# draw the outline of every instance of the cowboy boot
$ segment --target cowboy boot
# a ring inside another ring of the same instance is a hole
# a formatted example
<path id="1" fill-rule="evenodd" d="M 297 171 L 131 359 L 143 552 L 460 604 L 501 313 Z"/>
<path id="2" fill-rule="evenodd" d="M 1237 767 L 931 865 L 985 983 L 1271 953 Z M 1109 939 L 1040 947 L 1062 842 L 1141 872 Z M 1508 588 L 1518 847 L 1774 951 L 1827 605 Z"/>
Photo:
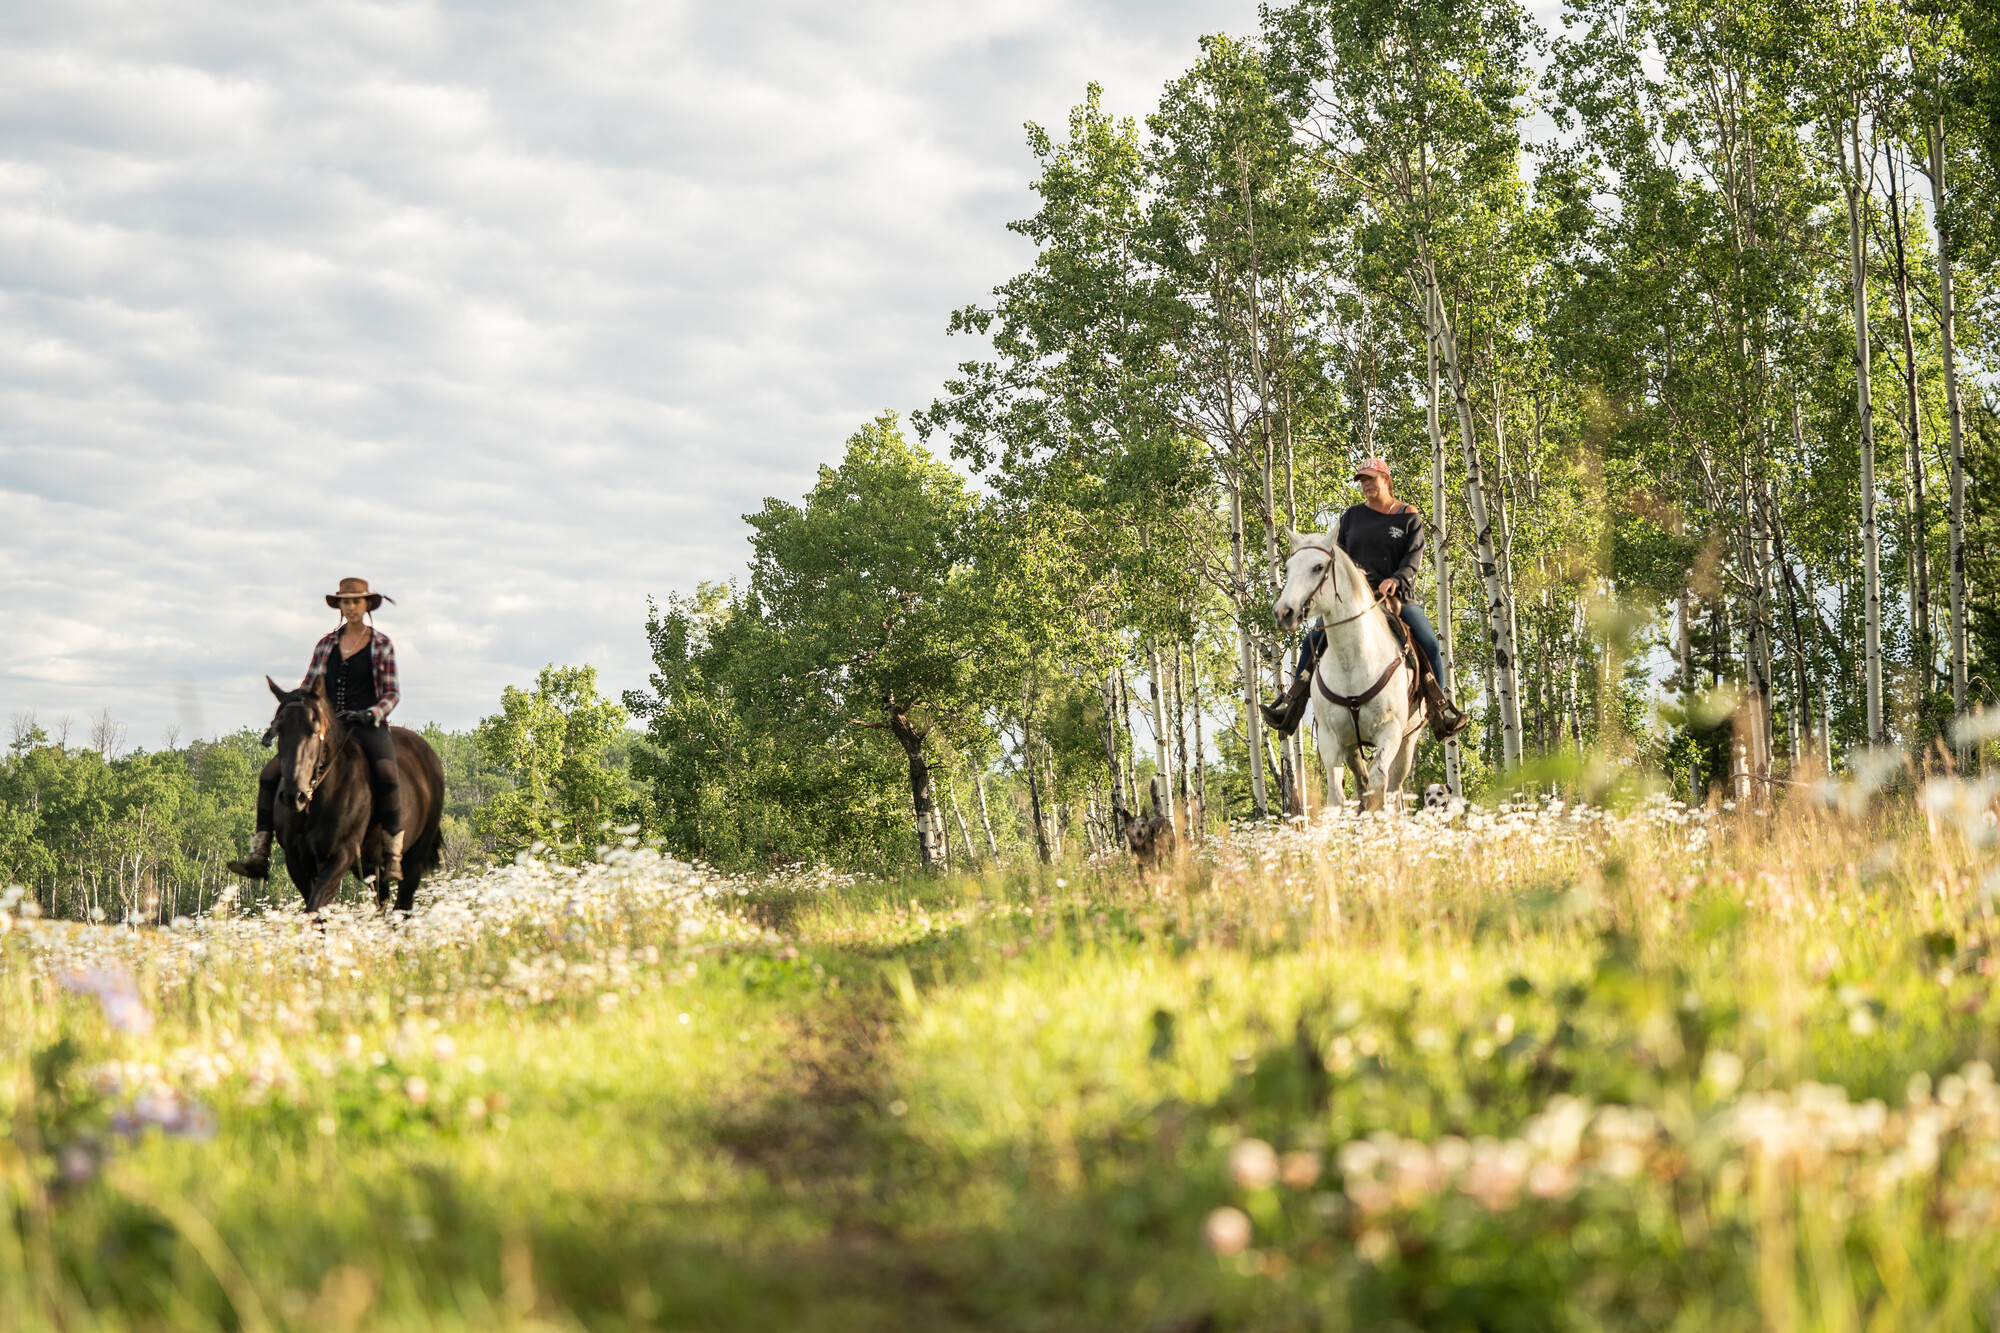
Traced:
<path id="1" fill-rule="evenodd" d="M 1445 694 L 1436 677 L 1427 670 L 1422 675 L 1422 691 L 1433 734 L 1439 741 L 1448 740 L 1464 729 L 1470 719 Z"/>
<path id="2" fill-rule="evenodd" d="M 1312 677 L 1310 671 L 1299 675 L 1276 704 L 1260 704 L 1260 710 L 1268 725 L 1282 734 L 1289 736 L 1298 728 L 1309 703 Z"/>
<path id="3" fill-rule="evenodd" d="M 378 871 L 378 880 L 385 879 L 393 880 L 400 884 L 403 878 L 401 860 L 404 838 L 404 834 L 400 831 L 390 834 L 385 834 L 382 859 Z"/>
<path id="4" fill-rule="evenodd" d="M 273 834 L 267 830 L 258 830 L 253 833 L 250 855 L 244 860 L 227 862 L 227 870 L 244 878 L 261 880 L 268 878 L 270 869 L 270 852 Z"/>

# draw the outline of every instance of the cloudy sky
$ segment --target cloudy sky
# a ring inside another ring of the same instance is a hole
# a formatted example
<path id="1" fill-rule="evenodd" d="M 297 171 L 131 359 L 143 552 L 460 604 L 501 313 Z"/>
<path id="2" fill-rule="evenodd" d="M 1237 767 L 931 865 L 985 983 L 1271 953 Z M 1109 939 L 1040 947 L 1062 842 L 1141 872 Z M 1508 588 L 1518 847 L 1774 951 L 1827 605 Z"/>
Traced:
<path id="1" fill-rule="evenodd" d="M 380 617 L 404 664 L 403 722 L 468 726 L 544 663 L 593 663 L 612 691 L 644 682 L 644 599 L 741 573 L 747 553 L 740 516 L 767 495 L 798 496 L 855 427 L 878 410 L 922 407 L 966 348 L 944 337 L 946 315 L 1024 265 L 1027 249 L 1002 226 L 1030 209 L 1022 121 L 1060 122 L 1094 77 L 1115 111 L 1142 114 L 1208 31 L 1253 32 L 1251 0 L 822 0 L 404 3 L 70 2 L 0 10 L 0 717 L 34 708 L 45 724 L 109 707 L 142 746 L 264 721 L 263 674 L 293 685 L 333 616 L 319 599 L 344 575 L 362 575 L 400 600 Z"/>

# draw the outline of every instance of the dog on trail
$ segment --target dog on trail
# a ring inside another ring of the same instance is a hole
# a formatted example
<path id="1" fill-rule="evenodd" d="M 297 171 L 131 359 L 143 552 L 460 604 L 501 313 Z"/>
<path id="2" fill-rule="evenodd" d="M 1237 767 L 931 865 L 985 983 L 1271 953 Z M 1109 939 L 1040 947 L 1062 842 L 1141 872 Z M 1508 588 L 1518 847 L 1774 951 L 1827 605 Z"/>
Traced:
<path id="1" fill-rule="evenodd" d="M 1152 871 L 1173 860 L 1176 844 L 1176 836 L 1171 820 L 1162 815 L 1146 819 L 1132 819 L 1125 826 L 1125 838 L 1142 871 Z"/>
<path id="2" fill-rule="evenodd" d="M 1123 838 L 1143 873 L 1156 871 L 1164 864 L 1171 864 L 1175 858 L 1177 837 L 1166 800 L 1166 791 L 1160 779 L 1156 776 L 1150 780 L 1150 793 L 1154 815 L 1145 819 L 1128 812 L 1121 798 L 1114 793 L 1113 803 L 1114 815 L 1123 831 Z"/>
<path id="3" fill-rule="evenodd" d="M 1463 799 L 1452 795 L 1447 787 L 1440 783 L 1433 783 L 1426 786 L 1423 793 L 1423 810 L 1428 811 L 1438 811 L 1447 818 L 1454 817 L 1463 811 L 1465 804 Z"/>

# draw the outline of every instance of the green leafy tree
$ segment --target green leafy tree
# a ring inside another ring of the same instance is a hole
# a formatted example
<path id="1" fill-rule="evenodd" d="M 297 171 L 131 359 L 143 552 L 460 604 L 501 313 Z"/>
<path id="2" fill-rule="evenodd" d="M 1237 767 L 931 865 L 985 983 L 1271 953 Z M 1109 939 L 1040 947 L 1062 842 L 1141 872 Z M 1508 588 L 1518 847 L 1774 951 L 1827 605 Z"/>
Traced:
<path id="1" fill-rule="evenodd" d="M 511 785 L 509 778 L 490 763 L 475 732 L 450 732 L 434 722 L 423 727 L 422 734 L 439 758 L 446 782 L 441 821 L 441 867 L 448 876 L 468 867 L 481 855 L 491 856 L 497 849 L 493 842 L 474 833 L 473 820 L 478 810 Z"/>
<path id="2" fill-rule="evenodd" d="M 488 763 L 511 779 L 514 786 L 497 794 L 475 814 L 474 825 L 501 855 L 511 855 L 540 843 L 567 846 L 573 856 L 587 855 L 594 848 L 605 825 L 636 823 L 640 812 L 624 774 L 608 765 L 607 755 L 627 723 L 627 711 L 617 703 L 598 697 L 595 667 L 557 667 L 551 664 L 540 672 L 534 690 L 506 687 L 500 712 L 481 721 L 475 734 Z"/>
<path id="3" fill-rule="evenodd" d="M 162 920 L 203 911 L 230 879 L 223 866 L 248 837 L 253 817 L 256 775 L 265 755 L 256 733 L 246 731 L 214 741 L 198 741 L 182 750 L 143 751 L 108 762 L 97 750 L 38 743 L 0 764 L 0 882 L 29 887 L 44 911 L 53 916 Z"/>
<path id="4" fill-rule="evenodd" d="M 891 738 L 905 759 L 920 860 L 929 869 L 941 855 L 942 822 L 936 808 L 926 742 L 935 728 L 970 730 L 977 728 L 993 618 L 975 567 L 982 537 L 979 501 L 956 471 L 904 438 L 894 414 L 885 413 L 850 438 L 841 465 L 822 469 L 816 487 L 797 505 L 771 498 L 750 521 L 754 554 L 750 582 L 753 611 L 767 636 L 761 656 L 784 682 L 795 726 L 831 744 L 853 728 Z"/>
<path id="5" fill-rule="evenodd" d="M 787 659 L 755 600 L 723 584 L 708 583 L 691 596 L 672 596 L 653 610 L 646 627 L 654 666 L 648 691 L 627 691 L 625 704 L 648 728 L 633 757 L 633 773 L 650 791 L 653 823 L 666 845 L 683 856 L 734 869 L 804 862 L 835 862 L 883 874 L 908 861 L 913 847 L 901 756 L 852 727 L 827 735 L 799 714 L 799 698 L 786 679 Z"/>

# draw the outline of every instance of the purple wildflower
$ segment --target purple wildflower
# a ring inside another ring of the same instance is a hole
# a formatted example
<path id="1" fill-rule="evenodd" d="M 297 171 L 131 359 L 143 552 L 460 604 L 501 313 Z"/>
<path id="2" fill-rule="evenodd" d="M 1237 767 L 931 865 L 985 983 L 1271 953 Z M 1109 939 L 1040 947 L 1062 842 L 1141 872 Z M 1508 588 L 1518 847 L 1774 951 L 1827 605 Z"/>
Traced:
<path id="1" fill-rule="evenodd" d="M 128 971 L 93 967 L 64 974 L 60 979 L 63 987 L 73 992 L 88 993 L 96 996 L 107 1020 L 113 1028 L 129 1035 L 142 1036 L 152 1032 L 154 1018 L 140 997 L 135 979 Z"/>
<path id="2" fill-rule="evenodd" d="M 129 1108 L 117 1112 L 111 1120 L 114 1131 L 128 1138 L 138 1137 L 148 1128 L 156 1128 L 166 1135 L 205 1142 L 213 1138 L 216 1131 L 215 1117 L 207 1107 L 181 1097 L 170 1089 L 149 1089 L 138 1096 Z"/>
<path id="3" fill-rule="evenodd" d="M 96 1175 L 100 1166 L 99 1153 L 94 1143 L 86 1139 L 72 1142 L 62 1148 L 57 1157 L 59 1176 L 64 1184 L 73 1188 L 80 1187 L 90 1182 Z"/>

